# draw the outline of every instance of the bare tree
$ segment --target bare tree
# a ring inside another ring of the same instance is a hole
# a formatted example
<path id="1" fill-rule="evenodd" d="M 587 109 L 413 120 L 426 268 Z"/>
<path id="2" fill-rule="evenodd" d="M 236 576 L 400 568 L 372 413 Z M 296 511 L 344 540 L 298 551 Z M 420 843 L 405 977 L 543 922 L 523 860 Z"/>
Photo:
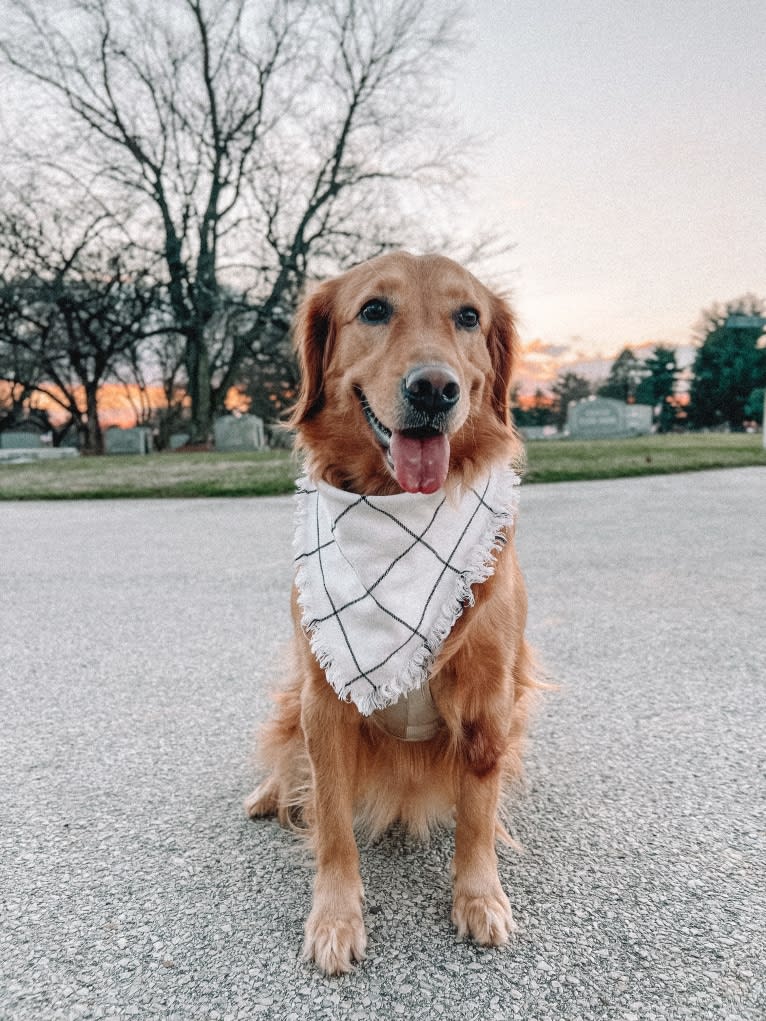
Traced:
<path id="1" fill-rule="evenodd" d="M 93 206 L 111 211 L 129 195 L 132 208 L 127 230 L 164 263 L 164 280 L 177 329 L 184 338 L 186 379 L 191 399 L 194 439 L 205 439 L 244 358 L 283 343 L 284 331 L 273 327 L 288 314 L 306 278 L 413 239 L 412 184 L 443 185 L 458 173 L 457 145 L 448 144 L 439 87 L 454 11 L 435 0 L 173 0 L 75 0 L 64 8 L 50 0 L 0 0 L 9 27 L 0 44 L 0 59 L 26 83 L 35 83 L 56 106 L 62 130 L 52 162 L 90 184 Z M 33 148 L 26 138 L 20 157 L 28 162 Z"/>
<path id="2" fill-rule="evenodd" d="M 41 379 L 42 369 L 38 352 L 18 343 L 16 338 L 23 334 L 26 325 L 15 303 L 7 300 L 6 267 L 1 267 L 0 272 L 0 431 L 14 427 L 28 417 L 28 405 Z"/>
<path id="3" fill-rule="evenodd" d="M 99 391 L 119 360 L 146 338 L 166 331 L 159 308 L 156 281 L 144 266 L 139 267 L 126 247 L 119 253 L 104 214 L 93 216 L 76 230 L 72 220 L 58 213 L 48 218 L 38 216 L 43 204 L 30 203 L 25 210 L 18 206 L 0 213 L 0 345 L 14 355 L 14 385 L 19 393 L 41 393 L 67 414 L 66 425 L 76 425 L 83 450 L 95 453 L 102 452 L 102 436 L 98 412 Z"/>
<path id="4" fill-rule="evenodd" d="M 185 386 L 183 338 L 173 330 L 147 336 L 138 344 L 130 346 L 119 358 L 113 370 L 113 377 L 123 385 L 125 395 L 135 415 L 136 423 L 153 428 L 156 445 L 161 451 L 168 447 L 172 433 L 188 430 L 187 397 Z"/>

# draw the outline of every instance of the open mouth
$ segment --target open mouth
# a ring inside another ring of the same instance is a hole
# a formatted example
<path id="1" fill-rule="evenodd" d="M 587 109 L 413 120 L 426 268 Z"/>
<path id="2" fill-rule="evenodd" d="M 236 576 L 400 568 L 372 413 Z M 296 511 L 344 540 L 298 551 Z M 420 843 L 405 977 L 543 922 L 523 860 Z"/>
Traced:
<path id="1" fill-rule="evenodd" d="M 400 430 L 391 430 L 378 419 L 361 389 L 356 388 L 356 393 L 367 421 L 377 441 L 385 453 L 388 466 L 402 489 L 411 493 L 432 493 L 443 487 L 449 467 L 450 444 L 446 433 L 432 426 L 422 426 Z"/>
<path id="2" fill-rule="evenodd" d="M 359 400 L 368 423 L 381 446 L 386 450 L 389 448 L 392 435 L 392 431 L 387 428 L 375 415 L 366 397 L 361 389 L 355 387 L 355 391 Z"/>

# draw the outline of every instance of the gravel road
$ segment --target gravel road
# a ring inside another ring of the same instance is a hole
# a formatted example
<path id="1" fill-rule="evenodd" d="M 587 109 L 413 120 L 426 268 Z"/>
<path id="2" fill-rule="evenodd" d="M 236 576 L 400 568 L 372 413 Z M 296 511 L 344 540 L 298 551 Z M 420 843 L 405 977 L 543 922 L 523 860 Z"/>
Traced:
<path id="1" fill-rule="evenodd" d="M 299 959 L 313 873 L 291 835 L 269 821 L 249 822 L 240 807 L 255 778 L 248 760 L 254 726 L 263 719 L 289 627 L 290 499 L 0 504 L 0 1019 L 39 1021 L 88 1018 L 191 1019 L 446 1019 L 760 1021 L 766 1016 L 766 532 L 766 469 L 755 468 L 667 477 L 524 488 L 519 543 L 530 592 L 530 634 L 559 690 L 545 696 L 533 722 L 525 783 L 515 802 L 513 830 L 525 853 L 501 849 L 501 873 L 522 930 L 510 947 L 494 951 L 456 942 L 449 920 L 451 835 L 439 835 L 423 848 L 396 831 L 362 852 L 369 958 L 349 976 L 329 981 Z"/>

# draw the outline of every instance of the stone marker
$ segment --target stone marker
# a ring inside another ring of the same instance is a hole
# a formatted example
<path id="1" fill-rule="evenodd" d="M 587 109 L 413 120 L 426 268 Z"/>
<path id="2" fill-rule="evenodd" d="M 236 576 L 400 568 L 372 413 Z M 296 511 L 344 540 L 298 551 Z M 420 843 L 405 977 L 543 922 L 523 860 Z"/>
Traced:
<path id="1" fill-rule="evenodd" d="M 124 429 L 116 427 L 111 427 L 104 433 L 104 443 L 105 453 L 109 455 L 120 454 L 149 454 L 152 448 L 151 430 L 146 427 L 139 427 L 128 429 Z"/>
<path id="2" fill-rule="evenodd" d="M 20 448 L 0 449 L 0 465 L 8 464 L 31 463 L 42 461 L 79 457 L 78 449 L 61 447 L 55 448 L 42 446 L 38 448 Z"/>
<path id="3" fill-rule="evenodd" d="M 239 416 L 227 415 L 217 419 L 214 424 L 214 443 L 217 451 L 248 451 L 262 449 L 265 445 L 265 434 L 263 420 L 253 415 L 245 415 Z"/>
<path id="4" fill-rule="evenodd" d="M 643 435 L 650 434 L 652 430 L 653 409 L 650 405 L 640 404 L 628 404 L 626 407 L 626 420 L 630 435 Z"/>
<path id="5" fill-rule="evenodd" d="M 649 405 L 630 405 L 620 401 L 607 398 L 590 397 L 579 401 L 570 403 L 567 414 L 567 427 L 570 438 L 592 439 L 599 438 L 621 438 L 651 433 L 652 409 Z"/>
<path id="6" fill-rule="evenodd" d="M 36 449 L 41 447 L 41 438 L 39 433 L 30 431 L 5 431 L 0 434 L 0 449 L 26 450 L 31 449 Z"/>
<path id="7" fill-rule="evenodd" d="M 518 427 L 518 430 L 525 440 L 538 440 L 555 438 L 558 434 L 556 427 L 552 425 L 540 426 L 525 426 Z"/>
<path id="8" fill-rule="evenodd" d="M 189 433 L 182 433 L 174 433 L 170 435 L 168 445 L 170 450 L 177 450 L 187 444 L 191 438 Z"/>

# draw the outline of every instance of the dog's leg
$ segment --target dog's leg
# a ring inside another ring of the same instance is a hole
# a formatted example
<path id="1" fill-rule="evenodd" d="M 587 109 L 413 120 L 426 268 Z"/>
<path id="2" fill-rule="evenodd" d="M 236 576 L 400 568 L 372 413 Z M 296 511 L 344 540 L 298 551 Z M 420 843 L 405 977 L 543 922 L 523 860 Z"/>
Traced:
<path id="1" fill-rule="evenodd" d="M 276 815 L 279 809 L 279 783 L 273 775 L 258 785 L 244 801 L 244 809 L 251 818 L 255 818 Z"/>
<path id="2" fill-rule="evenodd" d="M 293 812 L 298 819 L 304 814 L 308 777 L 308 773 L 301 722 L 301 699 L 302 675 L 296 670 L 295 676 L 290 683 L 275 696 L 276 712 L 259 733 L 258 748 L 258 759 L 268 770 L 267 776 L 245 800 L 244 805 L 246 811 L 252 818 L 277 815 L 281 824 L 285 826 L 289 825 Z"/>
<path id="3" fill-rule="evenodd" d="M 471 750 L 467 755 L 468 760 L 460 778 L 457 800 L 455 847 L 453 866 L 453 904 L 452 919 L 461 938 L 469 935 L 481 945 L 503 945 L 516 928 L 508 899 L 499 882 L 495 845 L 497 812 L 501 785 L 501 769 L 499 761 L 492 753 L 493 739 L 482 731 L 492 729 L 489 723 L 482 726 L 475 724 L 468 728 Z"/>
<path id="4" fill-rule="evenodd" d="M 302 721 L 312 771 L 314 804 L 314 843 L 317 869 L 312 908 L 305 927 L 304 958 L 313 961 L 329 976 L 349 971 L 353 960 L 363 960 L 366 947 L 366 934 L 361 910 L 363 891 L 359 868 L 359 857 L 353 831 L 353 805 L 359 734 L 355 707 L 341 704 L 323 678 L 304 701 Z"/>

